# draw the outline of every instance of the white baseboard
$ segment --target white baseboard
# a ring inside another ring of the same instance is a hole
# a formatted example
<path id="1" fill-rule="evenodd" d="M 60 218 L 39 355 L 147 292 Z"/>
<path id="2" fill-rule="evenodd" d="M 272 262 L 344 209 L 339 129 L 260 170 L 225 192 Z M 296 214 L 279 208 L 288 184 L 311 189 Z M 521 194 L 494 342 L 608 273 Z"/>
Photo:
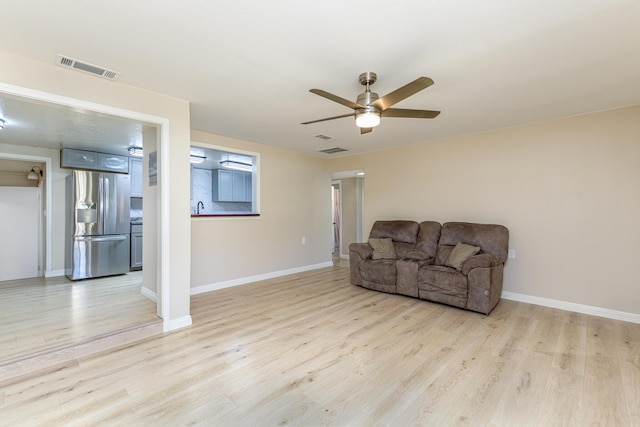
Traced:
<path id="1" fill-rule="evenodd" d="M 144 287 L 141 287 L 140 293 L 145 297 L 152 301 L 152 302 L 157 303 L 157 293 L 143 286 Z"/>
<path id="2" fill-rule="evenodd" d="M 559 309 L 569 311 L 618 320 L 640 324 L 640 314 L 629 313 L 591 306 L 562 301 L 516 293 L 503 291 L 501 296 L 505 299 Z"/>
<path id="3" fill-rule="evenodd" d="M 240 278 L 227 281 L 214 283 L 191 288 L 191 295 L 196 295 L 198 294 L 250 283 L 279 277 L 291 274 L 299 273 L 333 266 L 333 262 L 325 262 L 322 263 L 273 272 Z"/>
<path id="4" fill-rule="evenodd" d="M 61 270 L 47 270 L 44 272 L 44 276 L 48 278 L 51 277 L 55 277 L 64 276 L 65 274 L 65 270 L 63 269 L 59 269 Z"/>
<path id="5" fill-rule="evenodd" d="M 192 325 L 192 319 L 190 315 L 188 315 L 177 319 L 169 320 L 164 319 L 163 324 L 163 332 L 168 332 L 185 327 Z"/>

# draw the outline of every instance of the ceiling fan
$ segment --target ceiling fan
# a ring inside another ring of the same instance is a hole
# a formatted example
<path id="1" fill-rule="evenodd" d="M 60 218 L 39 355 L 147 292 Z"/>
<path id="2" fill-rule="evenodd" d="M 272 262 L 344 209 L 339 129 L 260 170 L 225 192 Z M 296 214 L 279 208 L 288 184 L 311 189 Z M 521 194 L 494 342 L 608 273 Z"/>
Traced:
<path id="1" fill-rule="evenodd" d="M 398 102 L 432 85 L 434 81 L 427 77 L 421 77 L 380 98 L 377 93 L 371 91 L 370 86 L 376 82 L 378 76 L 372 72 L 366 72 L 359 75 L 359 82 L 365 86 L 365 91 L 357 97 L 357 101 L 353 102 L 319 89 L 310 89 L 310 92 L 328 99 L 353 109 L 352 113 L 300 123 L 309 124 L 341 118 L 355 116 L 356 124 L 360 129 L 361 134 L 370 133 L 375 126 L 379 125 L 381 117 L 429 118 L 436 118 L 441 111 L 407 109 L 389 108 Z"/>

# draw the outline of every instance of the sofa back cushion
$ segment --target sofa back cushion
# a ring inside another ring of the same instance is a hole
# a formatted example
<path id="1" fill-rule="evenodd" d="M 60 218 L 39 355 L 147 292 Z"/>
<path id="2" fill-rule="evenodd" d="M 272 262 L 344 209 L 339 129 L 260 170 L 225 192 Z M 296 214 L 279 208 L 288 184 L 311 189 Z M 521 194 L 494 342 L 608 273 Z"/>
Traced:
<path id="1" fill-rule="evenodd" d="M 403 220 L 378 220 L 380 221 L 375 221 L 372 227 L 369 238 L 390 238 L 395 242 L 416 243 L 419 226 L 418 222 Z"/>
<path id="2" fill-rule="evenodd" d="M 441 231 L 441 227 L 440 223 L 433 221 L 424 221 L 419 224 L 419 230 L 417 238 L 415 250 L 426 253 L 428 255 L 435 258 L 437 254 L 439 240 Z"/>
<path id="3" fill-rule="evenodd" d="M 509 234 L 507 228 L 501 225 L 485 224 L 479 224 L 460 222 L 450 222 L 442 225 L 436 260 L 436 265 L 444 265 L 449 255 L 458 242 L 480 247 L 480 252 L 490 254 L 499 258 L 502 262 L 506 262 L 508 251 L 508 240 Z"/>
<path id="4" fill-rule="evenodd" d="M 403 220 L 380 220 L 373 223 L 369 238 L 377 239 L 386 238 L 390 238 L 393 240 L 396 252 L 398 258 L 403 258 L 409 252 L 414 251 L 419 228 L 419 224 L 415 221 Z"/>

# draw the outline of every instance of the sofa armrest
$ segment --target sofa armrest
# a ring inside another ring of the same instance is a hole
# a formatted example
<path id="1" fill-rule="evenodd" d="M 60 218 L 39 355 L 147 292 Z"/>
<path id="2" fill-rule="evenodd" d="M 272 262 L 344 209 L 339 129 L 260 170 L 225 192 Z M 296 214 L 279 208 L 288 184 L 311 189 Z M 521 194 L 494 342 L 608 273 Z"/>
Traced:
<path id="1" fill-rule="evenodd" d="M 368 259 L 372 259 L 373 250 L 368 243 L 351 243 L 349 246 L 350 279 L 350 281 L 353 285 L 362 286 L 362 278 L 360 272 L 360 264 L 362 260 Z"/>
<path id="2" fill-rule="evenodd" d="M 366 243 L 351 243 L 349 246 L 349 250 L 352 252 L 356 252 L 362 260 L 371 258 L 373 253 L 373 250 L 369 244 L 365 242 Z"/>
<path id="3" fill-rule="evenodd" d="M 480 254 L 471 257 L 466 260 L 462 265 L 461 272 L 467 276 L 470 272 L 470 271 L 476 268 L 489 268 L 497 266 L 503 263 L 498 257 L 490 254 Z"/>

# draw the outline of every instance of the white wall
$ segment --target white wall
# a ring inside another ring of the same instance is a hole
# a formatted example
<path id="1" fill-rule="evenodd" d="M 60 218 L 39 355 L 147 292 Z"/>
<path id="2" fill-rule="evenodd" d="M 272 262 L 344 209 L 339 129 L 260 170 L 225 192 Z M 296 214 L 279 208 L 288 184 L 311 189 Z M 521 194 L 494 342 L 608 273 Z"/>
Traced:
<path id="1" fill-rule="evenodd" d="M 640 106 L 431 142 L 390 150 L 330 160 L 330 171 L 337 171 L 363 168 L 366 172 L 365 207 L 365 224 L 366 234 L 376 219 L 403 219 L 447 221 L 465 221 L 503 224 L 510 229 L 510 247 L 515 249 L 517 258 L 508 260 L 505 270 L 504 291 L 629 313 L 640 314 L 640 294 L 638 283 L 637 243 L 640 233 Z"/>
<path id="2" fill-rule="evenodd" d="M 273 147 L 192 130 L 192 139 L 195 145 L 206 144 L 254 152 L 260 155 L 259 187 L 260 195 L 260 217 L 228 218 L 224 219 L 196 218 L 192 220 L 191 242 L 192 288 L 214 287 L 218 284 L 250 277 L 309 267 L 331 262 L 331 244 L 330 175 L 326 170 L 326 160 L 312 157 Z M 306 238 L 306 245 L 301 243 L 302 236 Z"/>

